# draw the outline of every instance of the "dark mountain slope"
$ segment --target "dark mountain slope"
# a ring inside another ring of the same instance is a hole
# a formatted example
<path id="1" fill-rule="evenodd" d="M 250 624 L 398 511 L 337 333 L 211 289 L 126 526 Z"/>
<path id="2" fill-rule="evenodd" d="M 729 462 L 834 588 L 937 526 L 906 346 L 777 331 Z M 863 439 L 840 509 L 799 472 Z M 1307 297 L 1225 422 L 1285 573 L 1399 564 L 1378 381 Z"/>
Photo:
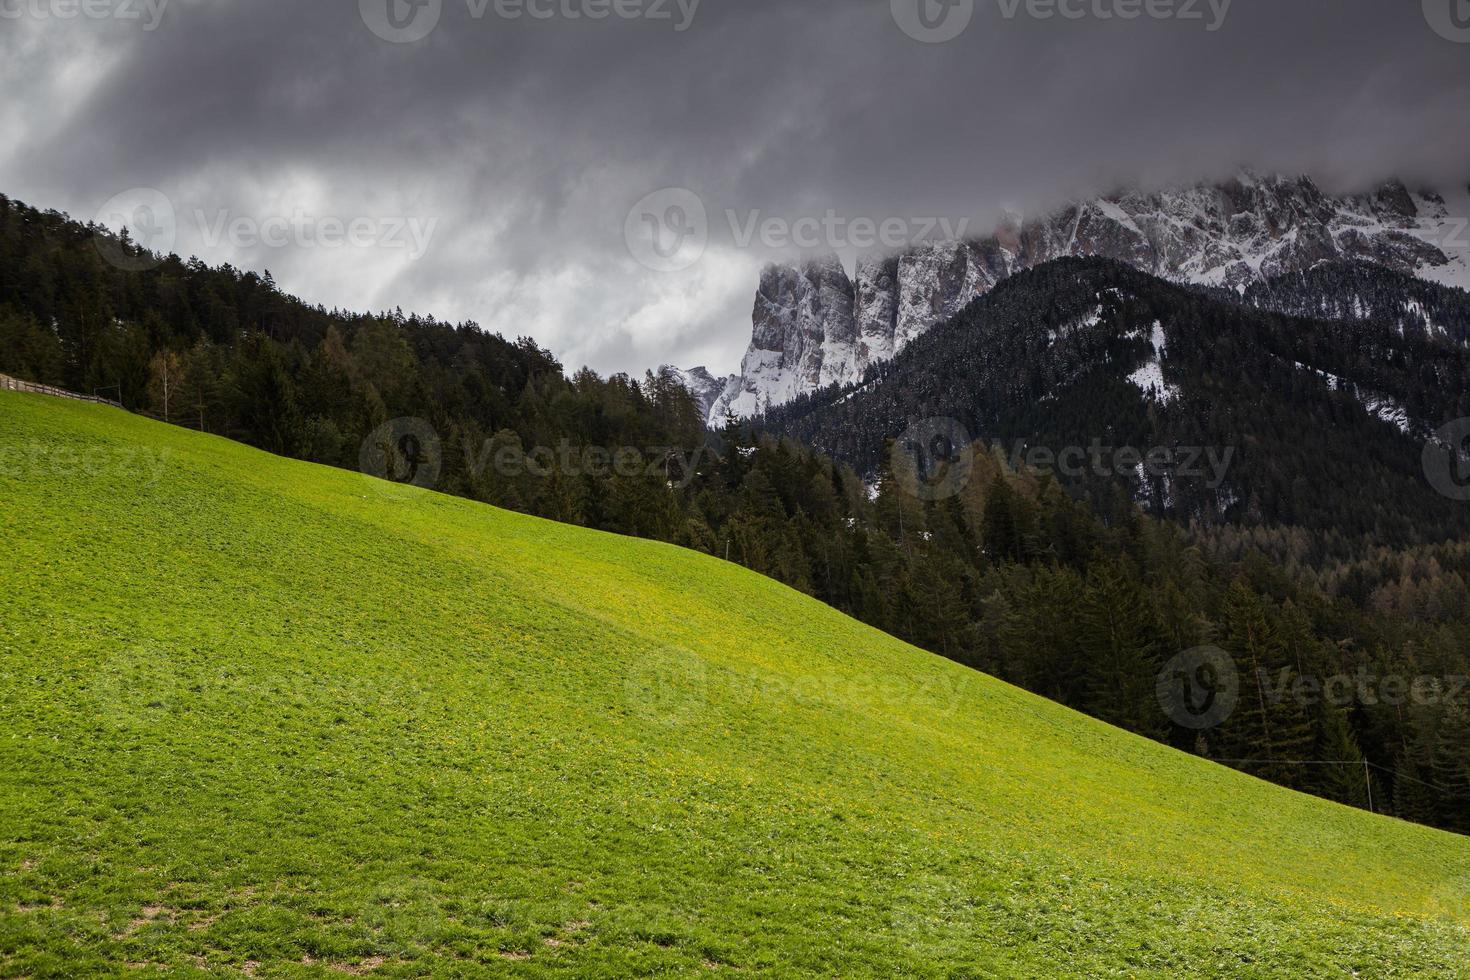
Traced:
<path id="1" fill-rule="evenodd" d="M 1402 330 L 1386 319 L 1323 320 L 1253 307 L 1224 293 L 1174 285 L 1109 260 L 1064 259 L 1011 278 L 850 389 L 830 389 L 769 413 L 762 424 L 851 463 L 862 473 L 877 474 L 888 442 L 924 419 L 955 419 L 975 438 L 1048 452 L 1023 456 L 1034 461 L 1076 446 L 1088 450 L 1086 473 L 1058 474 L 1070 488 L 1101 501 L 1119 484 L 1160 516 L 1196 521 L 1286 524 L 1363 536 L 1392 545 L 1438 540 L 1470 532 L 1470 509 L 1437 493 L 1423 477 L 1424 444 L 1443 424 L 1470 414 L 1470 359 L 1454 291 L 1419 283 L 1391 298 L 1397 310 L 1412 302 L 1457 324 L 1443 330 Z M 1167 451 L 1172 464 L 1135 468 L 1131 455 L 1105 452 L 1120 447 Z M 1121 474 L 1100 477 L 1091 462 L 1098 446 L 1104 466 Z M 1185 466 L 1194 455 L 1220 466 Z M 1297 299 L 1292 309 L 1317 308 Z M 1325 270 L 1315 282 L 1334 283 Z"/>
<path id="2" fill-rule="evenodd" d="M 1367 321 L 1401 334 L 1448 340 L 1461 345 L 1470 344 L 1470 293 L 1425 281 L 1408 274 L 1364 262 L 1322 264 L 1306 272 L 1285 275 L 1252 285 L 1245 293 L 1246 301 L 1259 308 L 1318 319 Z"/>

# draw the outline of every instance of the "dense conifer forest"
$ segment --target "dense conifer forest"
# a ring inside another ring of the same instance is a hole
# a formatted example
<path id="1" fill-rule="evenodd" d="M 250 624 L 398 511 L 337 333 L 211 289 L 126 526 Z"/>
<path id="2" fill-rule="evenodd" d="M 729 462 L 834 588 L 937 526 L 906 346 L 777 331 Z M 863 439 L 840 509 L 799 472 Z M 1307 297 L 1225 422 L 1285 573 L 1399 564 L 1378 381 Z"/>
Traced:
<path id="1" fill-rule="evenodd" d="M 1065 259 L 1008 279 L 956 317 L 915 340 L 899 357 L 870 372 L 861 384 L 805 396 L 772 411 L 761 424 L 874 474 L 889 440 L 920 419 L 957 419 L 968 433 L 1002 445 L 1013 457 L 1017 446 L 1057 454 L 1069 447 L 1158 450 L 1173 456 L 1174 465 L 1121 474 L 1151 513 L 1184 522 L 1301 526 L 1322 534 L 1325 541 L 1376 542 L 1397 547 L 1464 537 L 1470 531 L 1470 508 L 1446 498 L 1424 479 L 1424 445 L 1445 424 L 1470 416 L 1470 295 L 1365 266 L 1324 266 L 1308 277 L 1286 277 L 1246 297 L 1170 284 L 1113 261 Z M 1099 478 L 1090 464 L 1067 487 L 1102 505 L 1119 481 L 1114 474 Z M 1360 315 L 1328 320 L 1313 296 L 1327 296 Z M 1379 299 L 1340 303 L 1345 294 Z"/>
<path id="2" fill-rule="evenodd" d="M 1432 330 L 1395 332 L 1371 317 L 1323 321 L 1298 301 L 1265 311 L 1168 285 L 1113 264 L 1062 261 L 1006 284 L 853 391 L 823 393 L 757 422 L 706 432 L 691 395 L 668 378 L 571 374 L 537 343 L 396 312 L 369 315 L 316 308 L 282 293 L 269 276 L 167 256 L 143 271 L 123 271 L 104 254 L 136 250 L 101 231 L 0 197 L 0 372 L 119 399 L 127 408 L 297 458 L 357 470 L 371 435 L 393 419 L 424 419 L 437 441 L 435 489 L 566 522 L 675 543 L 743 564 L 902 638 L 1128 729 L 1313 794 L 1470 833 L 1470 614 L 1470 506 L 1436 496 L 1415 473 L 1424 441 L 1368 411 L 1357 387 L 1374 390 L 1433 422 L 1470 414 L 1470 354 Z M 1236 446 L 1229 491 L 1179 478 L 1070 480 L 1016 459 L 1011 446 L 1087 445 L 1094 433 L 1119 446 Z M 1180 655 L 1211 645 L 1229 653 L 1238 671 L 1238 705 L 1217 726 L 1194 728 L 1161 706 L 1158 682 Z M 941 468 L 964 456 L 964 474 L 942 493 L 914 492 L 936 473 L 913 465 L 893 436 L 918 419 L 955 417 L 982 443 L 949 447 Z M 1123 378 L 1147 357 L 1154 322 L 1166 329 L 1165 377 L 1182 388 L 1177 398 L 1144 397 Z"/>

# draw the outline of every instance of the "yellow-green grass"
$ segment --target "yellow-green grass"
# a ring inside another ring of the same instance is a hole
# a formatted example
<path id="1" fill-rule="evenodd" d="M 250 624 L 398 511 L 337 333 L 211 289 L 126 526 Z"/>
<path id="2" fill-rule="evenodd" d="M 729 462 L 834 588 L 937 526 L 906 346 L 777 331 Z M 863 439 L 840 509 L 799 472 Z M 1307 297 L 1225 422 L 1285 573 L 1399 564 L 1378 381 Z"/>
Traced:
<path id="1" fill-rule="evenodd" d="M 743 569 L 676 548 L 577 529 L 284 459 L 101 407 L 0 391 L 0 976 L 247 972 L 263 976 L 565 975 L 1078 976 L 1470 976 L 1470 840 L 1300 796 L 1129 735 L 915 649 Z"/>

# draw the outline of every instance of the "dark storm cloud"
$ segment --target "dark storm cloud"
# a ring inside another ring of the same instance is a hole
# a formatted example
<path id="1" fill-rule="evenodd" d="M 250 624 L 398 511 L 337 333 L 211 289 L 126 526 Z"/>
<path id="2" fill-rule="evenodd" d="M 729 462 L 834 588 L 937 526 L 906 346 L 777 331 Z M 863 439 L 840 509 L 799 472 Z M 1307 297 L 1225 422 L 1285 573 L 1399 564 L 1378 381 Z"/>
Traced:
<path id="1" fill-rule="evenodd" d="M 888 0 L 666 0 L 603 0 L 603 10 L 639 10 L 644 16 L 568 19 L 599 0 L 525 0 L 551 19 L 499 17 L 496 0 L 445 0 L 438 24 L 422 41 L 389 44 L 369 30 L 358 0 L 169 0 L 154 31 L 145 29 L 146 0 L 112 0 L 144 15 L 55 17 L 67 0 L 0 0 L 0 72 L 8 102 L 0 111 L 0 191 L 90 218 L 109 197 L 133 187 L 159 188 L 179 209 L 178 250 L 273 272 L 285 287 L 333 305 L 417 309 L 538 338 L 574 365 L 633 370 L 665 360 L 731 369 L 746 341 L 754 276 L 769 250 L 735 245 L 724 212 L 780 218 L 970 218 L 983 229 L 1003 205 L 1035 211 L 1069 196 L 1129 182 L 1151 185 L 1226 174 L 1240 166 L 1310 174 L 1343 189 L 1395 174 L 1426 184 L 1470 180 L 1470 44 L 1453 41 L 1449 0 L 1437 34 L 1419 0 L 1175 0 L 1169 19 L 1148 16 L 1169 0 L 1068 0 L 1047 20 L 1033 0 L 977 0 L 967 28 L 947 43 L 922 44 L 903 33 Z M 692 268 L 661 274 L 634 262 L 624 244 L 624 219 L 634 201 L 669 185 L 693 189 L 708 207 L 711 247 Z M 220 231 L 226 218 L 379 221 L 371 247 L 316 248 L 294 232 L 274 242 Z M 411 217 L 434 229 L 424 256 L 384 246 L 386 224 Z M 397 23 L 412 25 L 416 8 L 404 3 Z"/>

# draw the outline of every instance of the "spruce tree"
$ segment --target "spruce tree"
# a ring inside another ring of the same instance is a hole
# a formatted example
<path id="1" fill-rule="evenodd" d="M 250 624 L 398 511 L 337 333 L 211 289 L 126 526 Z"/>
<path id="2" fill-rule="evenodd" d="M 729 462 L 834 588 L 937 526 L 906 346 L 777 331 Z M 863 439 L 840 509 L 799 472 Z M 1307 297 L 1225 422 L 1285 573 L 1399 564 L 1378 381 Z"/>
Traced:
<path id="1" fill-rule="evenodd" d="M 1236 661 L 1240 687 L 1239 706 L 1222 730 L 1218 748 L 1258 777 L 1303 789 L 1311 782 L 1302 763 L 1310 762 L 1315 741 L 1310 718 L 1299 696 L 1287 647 L 1264 599 L 1254 593 L 1243 580 L 1237 580 L 1226 594 L 1221 645 Z"/>
<path id="2" fill-rule="evenodd" d="M 1095 716 L 1139 734 L 1161 739 L 1168 733 L 1167 719 L 1157 704 L 1157 676 L 1163 664 L 1164 638 L 1155 612 L 1145 591 L 1116 562 L 1097 567 L 1090 577 L 1078 617 L 1083 630 L 1080 640 L 1085 659 L 1087 710 Z"/>

